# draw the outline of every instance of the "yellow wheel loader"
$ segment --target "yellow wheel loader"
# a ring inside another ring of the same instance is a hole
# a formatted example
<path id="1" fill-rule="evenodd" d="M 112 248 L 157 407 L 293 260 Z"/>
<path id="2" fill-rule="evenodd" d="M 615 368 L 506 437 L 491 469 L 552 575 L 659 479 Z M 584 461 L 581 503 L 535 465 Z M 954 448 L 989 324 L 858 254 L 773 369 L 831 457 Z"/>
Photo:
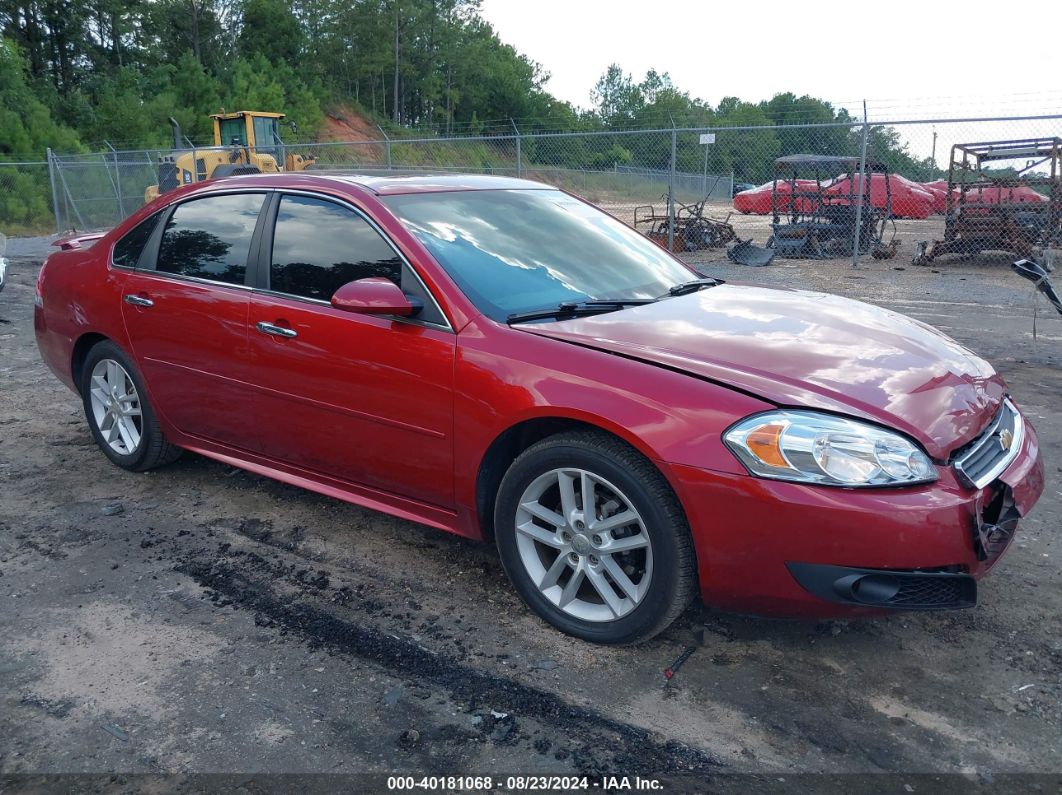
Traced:
<path id="1" fill-rule="evenodd" d="M 179 124 L 171 118 L 175 151 L 158 156 L 158 183 L 147 188 L 145 192 L 145 202 L 149 202 L 176 187 L 213 178 L 242 174 L 302 171 L 315 163 L 315 157 L 289 153 L 279 136 L 279 125 L 285 114 L 254 111 L 240 111 L 228 113 L 223 111 L 213 115 L 214 147 L 190 148 L 182 140 Z"/>

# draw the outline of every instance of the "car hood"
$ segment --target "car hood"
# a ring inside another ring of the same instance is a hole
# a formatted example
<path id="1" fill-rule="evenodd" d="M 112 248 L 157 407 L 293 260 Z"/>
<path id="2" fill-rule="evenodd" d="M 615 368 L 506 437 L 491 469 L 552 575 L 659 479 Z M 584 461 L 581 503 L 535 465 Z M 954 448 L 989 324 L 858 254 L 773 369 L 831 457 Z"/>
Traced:
<path id="1" fill-rule="evenodd" d="M 949 452 L 973 439 L 991 420 L 1005 395 L 1005 384 L 988 363 L 926 323 L 862 302 L 815 292 L 725 284 L 691 294 L 614 312 L 564 321 L 522 324 L 514 328 L 680 370 L 760 397 L 780 406 L 814 408 L 856 416 L 890 426 L 918 440 L 932 457 L 945 460 Z"/>

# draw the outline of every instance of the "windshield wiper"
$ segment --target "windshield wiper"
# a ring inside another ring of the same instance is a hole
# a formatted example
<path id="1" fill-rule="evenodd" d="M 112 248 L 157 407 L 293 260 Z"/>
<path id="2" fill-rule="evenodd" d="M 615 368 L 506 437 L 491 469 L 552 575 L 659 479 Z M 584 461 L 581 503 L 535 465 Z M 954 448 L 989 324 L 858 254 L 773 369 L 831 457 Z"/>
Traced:
<path id="1" fill-rule="evenodd" d="M 658 299 L 650 298 L 633 298 L 631 299 L 592 299 L 581 301 L 570 301 L 562 302 L 555 307 L 511 314 L 506 318 L 509 324 L 549 318 L 565 319 L 598 314 L 615 311 L 628 307 L 653 303 Z"/>
<path id="2" fill-rule="evenodd" d="M 703 288 L 713 287 L 725 283 L 723 280 L 712 278 L 703 278 L 679 284 L 674 286 L 669 289 L 668 295 L 673 296 L 679 296 L 698 291 Z"/>

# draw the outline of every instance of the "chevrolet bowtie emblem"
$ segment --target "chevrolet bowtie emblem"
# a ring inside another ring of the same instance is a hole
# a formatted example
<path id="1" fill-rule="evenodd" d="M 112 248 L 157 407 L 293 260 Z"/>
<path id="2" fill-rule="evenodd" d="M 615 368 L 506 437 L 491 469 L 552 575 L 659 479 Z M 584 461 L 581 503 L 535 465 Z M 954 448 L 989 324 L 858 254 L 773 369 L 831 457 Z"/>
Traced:
<path id="1" fill-rule="evenodd" d="M 1000 432 L 999 437 L 1000 444 L 1004 451 L 1008 451 L 1011 449 L 1014 439 L 1013 431 L 1008 430 L 1004 430 Z"/>

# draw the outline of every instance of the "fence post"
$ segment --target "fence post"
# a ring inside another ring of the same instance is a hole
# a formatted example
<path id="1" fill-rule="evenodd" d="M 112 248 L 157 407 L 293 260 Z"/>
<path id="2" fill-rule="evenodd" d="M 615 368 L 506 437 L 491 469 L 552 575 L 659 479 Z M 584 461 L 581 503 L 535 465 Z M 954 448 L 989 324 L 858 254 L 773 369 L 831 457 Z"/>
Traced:
<path id="1" fill-rule="evenodd" d="M 708 154 L 708 145 L 704 145 L 705 152 L 704 157 L 704 165 L 702 181 L 702 196 L 706 197 L 708 192 L 707 187 Z"/>
<path id="2" fill-rule="evenodd" d="M 118 164 L 117 151 L 106 139 L 104 143 L 111 151 L 115 169 L 115 178 L 112 184 L 115 190 L 117 206 L 117 218 L 116 223 L 119 223 L 125 216 L 120 181 L 121 177 Z"/>
<path id="3" fill-rule="evenodd" d="M 386 150 L 387 168 L 390 172 L 392 168 L 392 159 L 391 140 L 381 126 L 377 125 L 386 142 L 385 145 Z"/>
<path id="4" fill-rule="evenodd" d="M 56 190 L 55 172 L 54 171 L 55 167 L 54 156 L 50 146 L 46 151 L 48 166 L 50 185 L 52 196 L 53 212 L 56 222 L 56 230 L 57 234 L 62 232 L 61 218 L 59 212 L 58 194 Z"/>
<path id="5" fill-rule="evenodd" d="M 521 143 L 521 134 L 514 120 L 509 118 L 515 132 L 516 156 L 516 170 L 518 178 L 522 177 L 522 166 Z"/>
<path id="6" fill-rule="evenodd" d="M 62 182 L 65 199 L 65 204 L 68 209 L 72 210 L 78 221 L 80 230 L 86 230 L 88 227 L 83 218 L 71 193 L 62 170 L 59 168 L 58 173 L 61 184 Z"/>
<path id="7" fill-rule="evenodd" d="M 121 179 L 121 173 L 118 155 L 117 151 L 112 148 L 114 159 L 118 202 L 120 213 L 119 222 L 125 218 L 124 205 L 124 200 L 122 192 Z"/>
<path id="8" fill-rule="evenodd" d="M 862 214 L 864 197 L 871 193 L 871 188 L 866 181 L 866 159 L 869 127 L 867 122 L 866 105 L 864 101 L 864 117 L 861 150 L 859 178 L 859 200 L 856 205 L 856 211 L 853 250 L 853 267 L 858 267 L 859 259 L 862 228 Z"/>
<path id="9" fill-rule="evenodd" d="M 674 194 L 675 188 L 677 148 L 677 131 L 672 120 L 670 165 L 669 176 L 668 207 L 668 250 L 674 252 L 675 203 L 675 198 Z"/>

